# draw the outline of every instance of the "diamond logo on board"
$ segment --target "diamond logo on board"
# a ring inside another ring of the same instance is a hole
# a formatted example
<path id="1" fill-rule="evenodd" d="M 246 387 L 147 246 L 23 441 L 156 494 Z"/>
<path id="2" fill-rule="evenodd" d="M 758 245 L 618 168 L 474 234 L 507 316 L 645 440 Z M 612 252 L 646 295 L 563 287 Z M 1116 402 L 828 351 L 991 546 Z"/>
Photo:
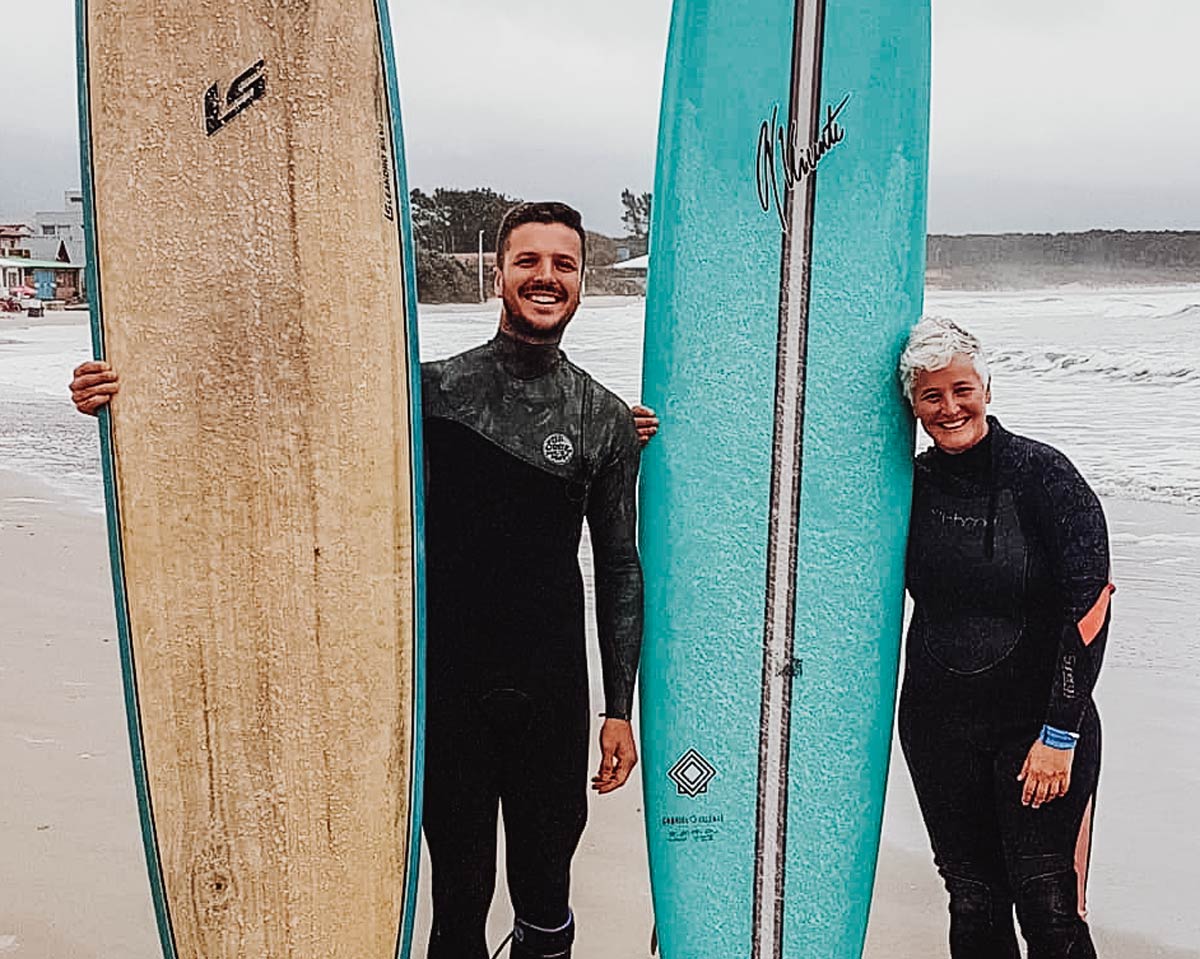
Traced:
<path id="1" fill-rule="evenodd" d="M 679 794 L 693 798 L 705 793 L 709 784 L 717 774 L 717 770 L 695 749 L 688 749 L 668 772 L 668 776 L 676 786 Z"/>

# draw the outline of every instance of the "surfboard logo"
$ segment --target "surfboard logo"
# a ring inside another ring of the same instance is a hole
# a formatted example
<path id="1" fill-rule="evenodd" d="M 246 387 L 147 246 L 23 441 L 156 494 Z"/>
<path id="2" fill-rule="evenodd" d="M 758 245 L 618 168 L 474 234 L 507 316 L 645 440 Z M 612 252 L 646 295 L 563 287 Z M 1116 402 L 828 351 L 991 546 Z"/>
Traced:
<path id="1" fill-rule="evenodd" d="M 568 437 L 561 433 L 555 433 L 546 437 L 543 444 L 543 454 L 548 461 L 557 466 L 563 466 L 569 463 L 574 455 L 574 446 Z"/>
<path id="2" fill-rule="evenodd" d="M 827 106 L 825 123 L 819 129 L 812 132 L 800 130 L 794 118 L 786 127 L 779 122 L 779 105 L 774 105 L 770 119 L 761 124 L 756 153 L 756 179 L 760 204 L 764 213 L 775 207 L 783 232 L 787 233 L 786 197 L 798 183 L 805 181 L 815 173 L 818 165 L 846 136 L 846 129 L 837 121 L 852 96 L 848 93 L 836 107 Z M 802 148 L 801 141 L 802 133 L 809 140 Z M 781 166 L 783 182 L 781 191 L 780 178 Z"/>
<path id="3" fill-rule="evenodd" d="M 260 60 L 240 74 L 229 87 L 224 97 L 221 96 L 219 83 L 213 83 L 206 92 L 204 106 L 206 131 L 208 136 L 213 136 L 225 126 L 236 116 L 265 95 L 267 84 L 265 69 L 265 60 Z"/>
<path id="4" fill-rule="evenodd" d="M 675 785 L 679 795 L 695 798 L 707 792 L 708 786 L 718 773 L 709 761 L 694 748 L 689 748 L 666 774 Z"/>
<path id="5" fill-rule="evenodd" d="M 390 221 L 394 221 L 395 215 L 395 205 L 392 185 L 393 181 L 393 173 L 390 143 L 390 132 L 381 119 L 379 126 L 379 142 L 381 169 L 382 203 L 384 216 Z"/>

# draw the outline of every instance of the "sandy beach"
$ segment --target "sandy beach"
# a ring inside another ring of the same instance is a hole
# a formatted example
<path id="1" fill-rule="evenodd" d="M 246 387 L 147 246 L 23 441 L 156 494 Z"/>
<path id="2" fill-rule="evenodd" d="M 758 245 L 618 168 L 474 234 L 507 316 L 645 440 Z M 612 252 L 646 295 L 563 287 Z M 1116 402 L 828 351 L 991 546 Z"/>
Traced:
<path id="1" fill-rule="evenodd" d="M 152 959 L 160 955 L 149 899 L 130 771 L 103 516 L 67 501 L 48 486 L 16 473 L 0 472 L 0 604 L 4 625 L 0 666 L 0 957 L 16 959 Z M 1200 781 L 1193 740 L 1200 725 L 1200 680 L 1112 665 L 1105 675 L 1100 696 L 1107 738 L 1093 865 L 1092 918 L 1101 955 L 1125 959 L 1198 957 L 1192 864 L 1200 857 L 1200 836 L 1189 815 Z M 652 923 L 641 817 L 640 781 L 594 804 L 574 874 L 579 959 L 647 956 Z M 944 896 L 926 849 L 907 774 L 894 763 L 866 958 L 899 959 L 946 955 Z M 500 879 L 490 936 L 498 944 L 512 922 Z M 423 944 L 428 926 L 425 891 L 415 941 Z M 1157 915 L 1161 936 L 1143 933 L 1147 910 Z M 1186 517 L 1200 529 L 1200 514 Z"/>
<path id="2" fill-rule="evenodd" d="M 87 454 L 79 482 L 51 482 L 13 455 L 0 464 L 0 883 L 0 959 L 154 959 L 161 955 L 149 897 L 131 775 L 104 519 L 99 511 L 94 453 Z M 1192 588 L 1200 559 L 1200 506 L 1107 498 L 1119 590 L 1109 656 L 1097 695 L 1105 730 L 1105 751 L 1098 805 L 1090 895 L 1091 919 L 1100 954 L 1107 959 L 1200 959 L 1200 915 L 1194 906 L 1195 862 L 1200 861 L 1200 829 L 1194 824 L 1194 798 L 1200 791 L 1200 670 L 1194 634 L 1200 603 Z M 574 903 L 579 924 L 578 959 L 622 959 L 647 955 L 652 925 L 642 821 L 641 787 L 636 775 L 627 788 L 607 798 L 593 797 L 589 826 L 576 861 Z M 947 956 L 945 896 L 933 867 L 907 774 L 894 755 L 866 958 L 895 959 Z M 41 418 L 30 429 L 56 437 L 64 450 L 94 442 L 94 426 L 72 412 L 64 394 L 34 385 L 0 398 L 19 418 L 0 421 L 0 449 L 13 449 L 27 410 Z M 489 939 L 498 945 L 512 924 L 501 868 Z M 428 926 L 426 868 L 413 955 L 422 957 Z M 65 314 L 43 322 L 79 326 L 87 317 Z M 64 361 L 52 380 L 66 382 L 70 364 Z"/>

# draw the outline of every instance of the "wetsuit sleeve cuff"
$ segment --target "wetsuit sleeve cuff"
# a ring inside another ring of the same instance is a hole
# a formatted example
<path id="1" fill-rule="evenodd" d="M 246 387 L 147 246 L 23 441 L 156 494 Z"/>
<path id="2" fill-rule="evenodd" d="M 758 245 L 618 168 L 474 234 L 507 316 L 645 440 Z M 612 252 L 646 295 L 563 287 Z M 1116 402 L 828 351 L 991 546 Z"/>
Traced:
<path id="1" fill-rule="evenodd" d="M 1051 748 L 1062 750 L 1069 750 L 1074 748 L 1079 738 L 1079 734 L 1059 729 L 1049 725 L 1044 725 L 1041 732 L 1040 741 Z"/>

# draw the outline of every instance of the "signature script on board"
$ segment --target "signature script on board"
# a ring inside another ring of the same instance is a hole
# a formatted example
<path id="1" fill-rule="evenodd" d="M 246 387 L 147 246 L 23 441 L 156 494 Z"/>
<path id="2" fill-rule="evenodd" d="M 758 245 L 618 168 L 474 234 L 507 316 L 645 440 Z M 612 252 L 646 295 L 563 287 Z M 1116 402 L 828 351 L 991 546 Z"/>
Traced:
<path id="1" fill-rule="evenodd" d="M 826 120 L 813 141 L 800 147 L 798 126 L 794 120 L 786 127 L 779 123 L 779 105 L 774 106 L 770 119 L 763 122 L 760 129 L 756 154 L 756 176 L 759 199 L 763 211 L 768 212 L 774 207 L 784 233 L 788 231 L 785 209 L 785 196 L 795 185 L 811 176 L 823 158 L 845 139 L 846 131 L 837 120 L 852 97 L 848 93 L 836 107 L 826 107 Z M 781 166 L 783 183 L 781 192 L 780 173 Z"/>

